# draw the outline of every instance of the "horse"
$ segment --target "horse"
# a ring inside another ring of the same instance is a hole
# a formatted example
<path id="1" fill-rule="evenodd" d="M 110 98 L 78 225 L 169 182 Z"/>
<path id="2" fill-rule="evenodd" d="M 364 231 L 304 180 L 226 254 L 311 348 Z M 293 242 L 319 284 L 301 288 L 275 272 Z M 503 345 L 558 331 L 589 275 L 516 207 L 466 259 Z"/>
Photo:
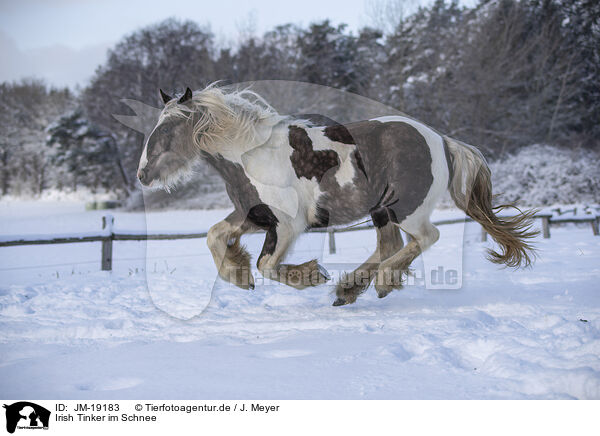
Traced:
<path id="1" fill-rule="evenodd" d="M 488 250 L 488 257 L 492 262 L 516 268 L 530 265 L 536 254 L 529 240 L 538 234 L 532 228 L 533 211 L 525 211 L 511 217 L 500 217 L 497 212 L 511 205 L 492 206 L 491 172 L 482 153 L 475 147 L 439 133 L 421 122 L 405 116 L 386 116 L 344 124 L 319 115 L 281 115 L 258 94 L 249 89 L 231 90 L 213 84 L 199 91 L 186 90 L 183 95 L 172 97 L 160 90 L 164 108 L 144 147 L 136 176 L 145 188 L 169 190 L 192 173 L 194 164 L 203 159 L 217 171 L 223 179 L 235 211 L 211 227 L 207 234 L 207 243 L 221 278 L 243 289 L 254 289 L 250 255 L 240 241 L 242 234 L 261 231 L 267 232 L 257 262 L 258 271 L 265 277 L 299 289 L 322 284 L 330 280 L 328 272 L 314 259 L 301 264 L 284 264 L 284 257 L 298 236 L 307 229 L 349 224 L 367 216 L 371 216 L 377 236 L 377 248 L 366 261 L 353 271 L 342 276 L 336 286 L 334 307 L 354 303 L 373 281 L 378 297 L 382 298 L 400 287 L 412 261 L 439 239 L 439 231 L 429 219 L 436 205 L 447 190 L 457 206 L 485 229 L 498 244 L 500 251 Z M 400 228 L 411 237 L 405 246 Z"/>

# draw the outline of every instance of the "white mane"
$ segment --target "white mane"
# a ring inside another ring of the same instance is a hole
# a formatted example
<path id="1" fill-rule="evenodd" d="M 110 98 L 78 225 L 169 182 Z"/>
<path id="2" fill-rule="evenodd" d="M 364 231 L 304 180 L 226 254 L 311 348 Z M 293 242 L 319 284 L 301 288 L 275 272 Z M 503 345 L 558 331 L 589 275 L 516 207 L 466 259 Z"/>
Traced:
<path id="1" fill-rule="evenodd" d="M 260 95 L 248 89 L 227 91 L 212 84 L 200 91 L 195 92 L 191 100 L 181 104 L 174 99 L 166 104 L 158 123 L 169 117 L 181 117 L 194 121 L 193 134 L 194 144 L 201 150 L 214 155 L 222 152 L 224 147 L 235 146 L 240 144 L 249 145 L 256 141 L 258 126 L 273 126 L 285 118 L 277 113 Z"/>

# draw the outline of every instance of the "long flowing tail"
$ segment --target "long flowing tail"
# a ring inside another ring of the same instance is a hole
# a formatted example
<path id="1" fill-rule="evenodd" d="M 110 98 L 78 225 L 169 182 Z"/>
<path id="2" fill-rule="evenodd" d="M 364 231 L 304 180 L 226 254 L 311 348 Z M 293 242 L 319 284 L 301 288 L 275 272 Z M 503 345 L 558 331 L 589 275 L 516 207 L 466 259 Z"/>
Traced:
<path id="1" fill-rule="evenodd" d="M 509 204 L 492 207 L 492 195 L 491 172 L 482 154 L 477 148 L 448 137 L 443 137 L 450 153 L 453 169 L 449 189 L 452 198 L 457 206 L 483 227 L 500 246 L 500 252 L 488 249 L 488 259 L 493 262 L 516 268 L 530 265 L 535 257 L 535 251 L 528 241 L 536 236 L 539 232 L 532 229 L 532 219 L 537 211 L 531 210 L 523 212 L 514 206 Z M 495 213 L 504 209 L 513 207 L 519 211 L 518 215 L 511 217 L 500 217 Z"/>

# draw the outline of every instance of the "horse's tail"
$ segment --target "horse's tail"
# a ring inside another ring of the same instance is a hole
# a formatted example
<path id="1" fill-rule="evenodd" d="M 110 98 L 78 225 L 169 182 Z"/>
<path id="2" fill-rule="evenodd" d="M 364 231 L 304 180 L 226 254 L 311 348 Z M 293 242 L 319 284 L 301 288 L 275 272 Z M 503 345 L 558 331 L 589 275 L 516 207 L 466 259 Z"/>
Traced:
<path id="1" fill-rule="evenodd" d="M 529 266 L 535 257 L 535 251 L 528 241 L 540 232 L 532 229 L 532 219 L 537 211 L 531 210 L 523 212 L 514 206 L 509 204 L 492 207 L 492 192 L 491 173 L 484 157 L 477 148 L 448 137 L 443 138 L 450 154 L 452 170 L 449 190 L 452 198 L 457 206 L 484 228 L 500 246 L 500 252 L 488 250 L 488 259 L 495 263 L 501 263 L 511 267 Z M 494 211 L 499 211 L 511 207 L 519 210 L 519 214 L 512 217 L 498 217 Z"/>

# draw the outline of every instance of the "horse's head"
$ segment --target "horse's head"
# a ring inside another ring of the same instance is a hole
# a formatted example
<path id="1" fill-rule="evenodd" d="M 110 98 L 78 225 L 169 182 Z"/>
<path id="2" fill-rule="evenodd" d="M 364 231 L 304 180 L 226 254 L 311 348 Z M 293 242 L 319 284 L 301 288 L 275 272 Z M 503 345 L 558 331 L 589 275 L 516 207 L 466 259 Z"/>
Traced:
<path id="1" fill-rule="evenodd" d="M 192 95 L 190 88 L 177 100 L 160 91 L 165 106 L 154 129 L 148 138 L 140 160 L 137 174 L 140 181 L 144 186 L 168 189 L 178 181 L 190 173 L 196 161 L 204 155 L 220 156 L 228 160 L 237 161 L 244 152 L 263 143 L 270 137 L 272 127 L 282 119 L 258 94 L 248 90 L 225 92 L 213 84 Z"/>
<path id="2" fill-rule="evenodd" d="M 192 165 L 199 155 L 193 141 L 194 120 L 193 111 L 188 107 L 192 99 L 192 92 L 188 87 L 185 94 L 177 101 L 160 90 L 161 97 L 165 105 L 157 124 L 148 138 L 141 156 L 138 168 L 137 176 L 143 186 L 161 188 L 168 188 L 190 173 Z"/>

